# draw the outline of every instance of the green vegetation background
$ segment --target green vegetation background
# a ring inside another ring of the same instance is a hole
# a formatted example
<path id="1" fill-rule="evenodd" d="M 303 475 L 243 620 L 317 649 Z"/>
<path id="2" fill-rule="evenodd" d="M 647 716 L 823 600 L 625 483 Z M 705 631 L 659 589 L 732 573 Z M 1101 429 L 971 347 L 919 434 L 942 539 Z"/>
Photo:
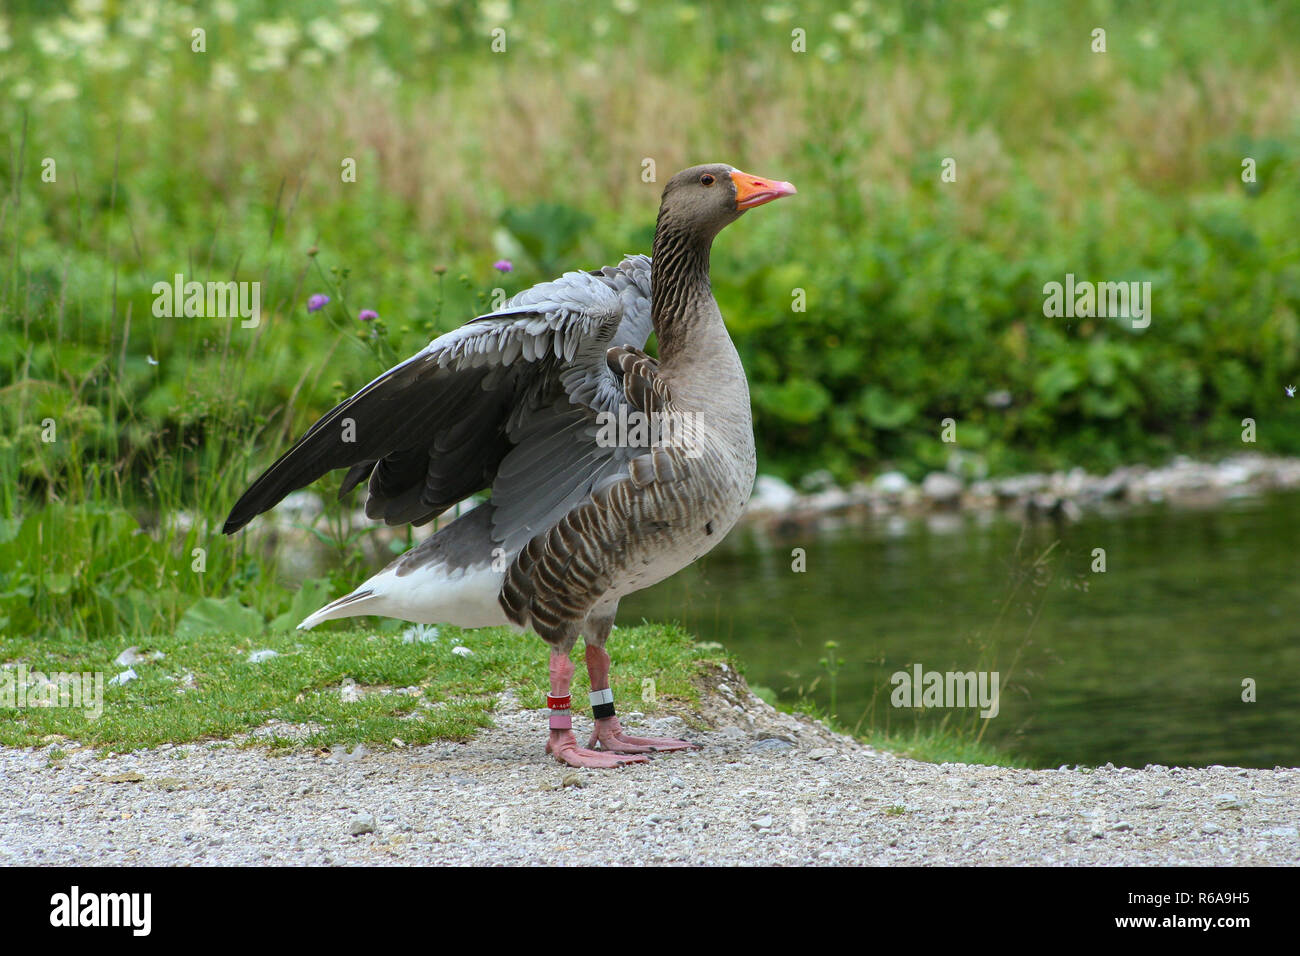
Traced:
<path id="1" fill-rule="evenodd" d="M 649 248 L 661 183 L 680 166 L 714 159 L 797 183 L 799 197 L 749 215 L 715 247 L 714 288 L 751 376 L 762 471 L 793 477 L 824 466 L 845 482 L 893 466 L 917 476 L 948 461 L 938 422 L 956 418 L 960 448 L 995 473 L 1241 450 L 1241 419 L 1257 419 L 1260 451 L 1300 453 L 1300 421 L 1281 389 L 1298 377 L 1300 254 L 1300 4 L 1276 2 L 1088 2 L 616 3 L 262 2 L 33 2 L 10 2 L 0 35 L 0 633 L 81 636 L 172 633 L 209 624 L 237 634 L 354 583 L 365 561 L 334 508 L 313 531 L 343 558 L 304 596 L 276 586 L 277 552 L 219 536 L 219 522 L 247 480 L 328 407 L 399 357 L 485 308 L 494 286 L 511 293 L 570 268 L 591 268 Z M 1067 274 L 1094 281 L 1151 281 L 1154 319 L 1140 332 L 1122 321 L 1045 319 L 1042 286 Z M 262 321 L 154 317 L 152 286 L 173 277 L 261 282 Z M 312 293 L 333 297 L 322 313 L 305 310 Z M 943 158 L 956 160 L 957 182 L 940 181 Z M 1257 182 L 1241 181 L 1245 157 L 1256 161 Z M 344 158 L 356 160 L 356 182 L 341 181 Z M 1092 52 L 1097 27 L 1106 30 L 1106 53 Z M 380 323 L 358 323 L 359 309 L 377 309 Z M 205 53 L 192 51 L 194 28 L 204 29 Z M 498 26 L 507 49 L 491 51 Z"/>

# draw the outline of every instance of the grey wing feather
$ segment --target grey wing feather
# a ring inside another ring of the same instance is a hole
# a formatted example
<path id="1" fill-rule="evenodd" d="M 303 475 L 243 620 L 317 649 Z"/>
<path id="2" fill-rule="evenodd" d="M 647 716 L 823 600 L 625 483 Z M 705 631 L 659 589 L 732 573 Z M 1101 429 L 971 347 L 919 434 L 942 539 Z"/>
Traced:
<path id="1" fill-rule="evenodd" d="M 532 508 L 520 507 L 512 497 L 512 481 L 503 482 L 504 516 L 494 521 L 494 538 L 510 537 L 512 526 L 531 527 L 567 499 L 573 487 L 588 487 L 589 474 L 609 455 L 590 455 L 587 445 L 594 447 L 576 423 L 595 409 L 616 407 L 622 387 L 603 357 L 611 344 L 644 345 L 650 331 L 650 259 L 631 255 L 618 265 L 588 273 L 574 272 L 518 293 L 502 310 L 476 319 L 436 339 L 421 352 L 383 374 L 325 415 L 248 489 L 233 508 L 223 530 L 230 534 L 296 490 L 339 468 L 348 468 L 344 491 L 369 478 L 367 514 L 393 524 L 424 523 L 475 492 L 493 485 L 513 450 L 525 445 L 535 460 L 552 460 L 551 480 Z"/>
<path id="2" fill-rule="evenodd" d="M 616 267 L 608 267 L 588 275 L 604 284 L 620 301 L 620 325 L 611 335 L 586 337 L 575 347 L 574 358 L 558 372 L 564 396 L 520 421 L 510 433 L 514 446 L 502 462 L 492 487 L 493 536 L 510 555 L 522 548 L 531 538 L 554 524 L 609 479 L 628 475 L 628 463 L 635 450 L 618 447 L 600 447 L 596 441 L 599 413 L 614 413 L 627 402 L 621 371 L 610 365 L 606 356 L 612 346 L 643 347 L 651 331 L 650 258 L 631 255 Z M 576 278 L 574 273 L 559 281 Z"/>

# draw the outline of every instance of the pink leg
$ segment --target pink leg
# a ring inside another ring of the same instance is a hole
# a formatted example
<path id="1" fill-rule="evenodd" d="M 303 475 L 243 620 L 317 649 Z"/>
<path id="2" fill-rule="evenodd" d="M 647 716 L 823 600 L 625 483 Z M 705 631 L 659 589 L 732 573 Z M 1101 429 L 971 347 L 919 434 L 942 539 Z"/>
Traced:
<path id="1" fill-rule="evenodd" d="M 595 729 L 588 743 L 588 748 L 593 748 L 599 743 L 602 751 L 626 754 L 642 754 L 660 751 L 671 751 L 695 748 L 697 745 L 679 739 L 637 737 L 625 735 L 617 716 L 606 717 L 595 720 Z M 586 650 L 586 660 L 592 691 L 609 689 L 610 658 L 603 648 L 587 645 Z"/>
<path id="2" fill-rule="evenodd" d="M 568 714 L 559 717 L 554 714 L 550 717 L 551 727 L 545 751 L 563 763 L 574 767 L 607 768 L 648 760 L 645 756 L 629 755 L 615 756 L 609 753 L 578 747 Z M 569 693 L 574 666 L 567 652 L 553 652 L 550 659 L 550 692 L 552 697 L 567 697 Z"/>

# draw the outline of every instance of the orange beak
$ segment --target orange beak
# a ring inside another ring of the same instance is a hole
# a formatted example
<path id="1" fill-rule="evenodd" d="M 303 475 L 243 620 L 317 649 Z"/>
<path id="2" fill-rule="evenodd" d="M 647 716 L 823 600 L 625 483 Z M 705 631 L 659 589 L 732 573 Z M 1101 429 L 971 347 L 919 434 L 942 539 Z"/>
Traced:
<path id="1" fill-rule="evenodd" d="M 737 209 L 744 210 L 758 206 L 782 197 L 795 194 L 798 190 L 789 182 L 769 180 L 735 170 L 731 175 L 736 188 Z"/>

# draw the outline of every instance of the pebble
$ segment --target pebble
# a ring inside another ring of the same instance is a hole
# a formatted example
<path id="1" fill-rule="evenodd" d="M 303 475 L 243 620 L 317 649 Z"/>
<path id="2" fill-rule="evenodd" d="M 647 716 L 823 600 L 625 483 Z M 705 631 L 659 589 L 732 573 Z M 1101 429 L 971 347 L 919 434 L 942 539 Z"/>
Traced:
<path id="1" fill-rule="evenodd" d="M 877 475 L 870 485 L 871 491 L 881 496 L 890 497 L 901 496 L 911 488 L 911 482 L 903 473 L 896 471 L 888 471 Z"/>
<path id="2" fill-rule="evenodd" d="M 960 499 L 963 489 L 963 484 L 960 479 L 946 472 L 930 472 L 924 479 L 921 486 L 921 492 L 926 499 L 936 504 L 943 505 L 955 505 Z"/>

